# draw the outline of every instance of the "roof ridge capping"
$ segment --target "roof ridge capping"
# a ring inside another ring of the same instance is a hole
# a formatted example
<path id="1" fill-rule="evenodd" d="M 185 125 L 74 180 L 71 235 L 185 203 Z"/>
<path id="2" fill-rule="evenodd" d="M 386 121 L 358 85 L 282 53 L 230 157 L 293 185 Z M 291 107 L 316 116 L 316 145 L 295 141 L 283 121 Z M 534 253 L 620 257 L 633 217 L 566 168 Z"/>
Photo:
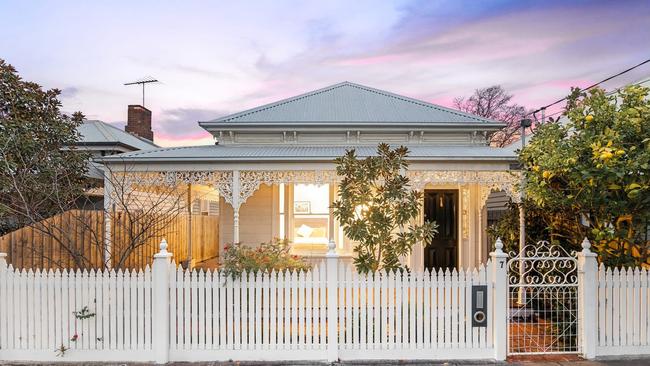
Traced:
<path id="1" fill-rule="evenodd" d="M 278 101 L 266 104 L 239 112 L 207 121 L 199 121 L 199 125 L 203 126 L 207 126 L 214 123 L 225 122 L 233 122 L 237 119 L 284 105 L 301 100 L 346 86 L 359 89 L 387 97 L 393 98 L 401 101 L 433 109 L 471 119 L 477 122 L 503 124 L 501 122 L 485 118 L 451 108 L 446 107 L 436 104 L 382 90 L 347 81 L 342 82 L 291 97 L 282 99 Z"/>

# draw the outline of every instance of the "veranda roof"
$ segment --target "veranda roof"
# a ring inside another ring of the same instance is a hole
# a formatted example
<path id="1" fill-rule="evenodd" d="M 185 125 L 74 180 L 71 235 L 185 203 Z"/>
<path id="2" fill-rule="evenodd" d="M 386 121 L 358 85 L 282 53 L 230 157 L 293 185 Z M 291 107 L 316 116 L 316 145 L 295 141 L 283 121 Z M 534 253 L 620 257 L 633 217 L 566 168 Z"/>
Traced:
<path id="1" fill-rule="evenodd" d="M 344 154 L 347 149 L 355 149 L 358 156 L 364 157 L 376 154 L 376 146 L 358 146 L 353 145 L 331 146 L 276 145 L 264 146 L 209 145 L 203 146 L 175 147 L 133 152 L 105 157 L 101 161 L 110 162 L 219 162 L 292 161 L 330 161 Z M 516 160 L 516 156 L 512 150 L 483 146 L 447 146 L 405 145 L 410 149 L 409 159 L 422 161 L 433 160 L 473 160 L 512 161 Z"/>

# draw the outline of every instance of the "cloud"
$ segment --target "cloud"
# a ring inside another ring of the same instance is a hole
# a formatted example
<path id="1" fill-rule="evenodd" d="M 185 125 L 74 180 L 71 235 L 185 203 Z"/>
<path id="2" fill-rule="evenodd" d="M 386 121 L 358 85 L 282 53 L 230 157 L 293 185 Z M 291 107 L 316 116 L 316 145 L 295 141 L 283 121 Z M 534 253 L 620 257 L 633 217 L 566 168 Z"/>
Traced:
<path id="1" fill-rule="evenodd" d="M 72 86 L 68 87 L 66 87 L 61 90 L 61 95 L 60 93 L 61 98 L 72 98 L 76 97 L 79 93 L 80 92 L 79 88 Z"/>
<path id="2" fill-rule="evenodd" d="M 445 14 L 454 12 L 454 5 L 439 11 L 414 7 L 417 11 L 407 11 L 390 36 L 379 47 L 375 44 L 362 44 L 346 53 L 322 44 L 316 44 L 288 62 L 274 63 L 266 59 L 256 64 L 266 78 L 265 83 L 273 84 L 282 81 L 286 87 L 303 91 L 305 74 L 316 88 L 342 80 L 351 80 L 430 101 L 451 101 L 456 96 L 468 95 L 477 88 L 499 83 L 515 94 L 515 100 L 530 107 L 541 105 L 567 95 L 570 86 L 584 86 L 614 73 L 645 58 L 645 50 L 650 38 L 650 28 L 638 26 L 650 23 L 650 5 L 640 2 L 627 4 L 607 3 L 571 4 L 557 3 L 542 7 L 538 6 L 503 5 L 488 9 L 479 9 L 466 17 L 460 8 L 457 19 L 448 20 Z M 506 6 L 505 11 L 495 11 Z"/>
<path id="3" fill-rule="evenodd" d="M 160 138 L 166 140 L 170 140 L 173 138 L 190 141 L 204 139 L 210 136 L 207 132 L 198 125 L 197 121 L 204 121 L 213 119 L 230 113 L 221 110 L 194 108 L 182 108 L 163 109 L 152 117 L 152 123 L 156 139 Z"/>
<path id="4" fill-rule="evenodd" d="M 453 0 L 429 0 L 292 2 L 279 0 L 252 4 L 245 2 L 216 3 L 187 1 L 182 8 L 164 2 L 154 8 L 138 3 L 128 4 L 132 12 L 123 15 L 122 6 L 91 2 L 65 3 L 50 11 L 51 6 L 15 4 L 9 6 L 17 15 L 2 25 L 8 36 L 0 39 L 0 51 L 21 70 L 21 75 L 49 87 L 69 86 L 62 96 L 66 110 L 80 110 L 94 118 L 113 122 L 126 119 L 126 105 L 140 101 L 140 89 L 123 87 L 123 80 L 150 74 L 160 79 L 162 84 L 147 89 L 147 106 L 153 110 L 154 129 L 162 145 L 205 141 L 210 138 L 195 122 L 214 118 L 347 80 L 450 106 L 454 97 L 470 95 L 475 88 L 498 84 L 515 94 L 515 102 L 533 108 L 566 96 L 570 86 L 591 84 L 647 58 L 650 34 L 650 3 L 646 1 L 607 2 L 603 1 L 570 2 L 555 0 L 540 2 L 497 0 L 488 2 Z M 649 66 L 607 83 L 612 88 L 650 74 Z M 136 16 L 146 10 L 146 19 Z M 95 27 L 106 22 L 111 27 Z"/>

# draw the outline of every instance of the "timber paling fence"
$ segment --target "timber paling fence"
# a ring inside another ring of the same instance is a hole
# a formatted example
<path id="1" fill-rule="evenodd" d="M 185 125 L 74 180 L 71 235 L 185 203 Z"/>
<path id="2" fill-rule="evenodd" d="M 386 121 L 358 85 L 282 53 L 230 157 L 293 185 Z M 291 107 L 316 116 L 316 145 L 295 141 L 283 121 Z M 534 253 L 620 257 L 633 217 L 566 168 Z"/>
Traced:
<path id="1" fill-rule="evenodd" d="M 6 234 L 0 237 L 0 251 L 8 254 L 7 260 L 15 268 L 49 269 L 64 268 L 75 268 L 75 261 L 70 253 L 81 253 L 86 259 L 87 267 L 102 268 L 104 260 L 105 215 L 103 211 L 93 210 L 70 210 L 42 221 L 36 226 L 27 226 Z M 156 225 L 147 229 L 148 236 L 144 243 L 133 251 L 125 260 L 123 268 L 140 269 L 151 263 L 151 259 L 158 249 L 158 244 L 163 237 L 170 241 L 175 258 L 179 263 L 188 259 L 188 238 L 192 239 L 192 260 L 198 262 L 218 257 L 219 216 L 193 215 L 190 221 L 187 214 L 172 215 L 167 219 L 155 219 Z M 129 222 L 129 216 L 118 212 L 111 216 L 111 242 L 114 249 L 113 264 L 117 261 L 119 256 L 129 245 L 128 229 L 133 225 L 135 234 L 141 233 L 137 223 Z"/>
<path id="2" fill-rule="evenodd" d="M 497 249 L 488 263 L 475 269 L 439 272 L 384 272 L 360 274 L 332 253 L 313 269 L 299 272 L 246 273 L 235 279 L 219 271 L 189 271 L 174 265 L 164 243 L 150 266 L 141 270 L 111 271 L 24 270 L 7 265 L 4 255 L 0 253 L 0 360 L 19 361 L 152 361 L 259 360 L 414 359 L 505 359 L 507 351 L 507 255 Z M 597 269 L 594 256 L 579 255 L 580 350 L 589 358 L 606 355 L 650 353 L 648 271 Z M 472 290 L 477 286 L 487 286 L 487 320 L 482 328 L 473 326 Z"/>

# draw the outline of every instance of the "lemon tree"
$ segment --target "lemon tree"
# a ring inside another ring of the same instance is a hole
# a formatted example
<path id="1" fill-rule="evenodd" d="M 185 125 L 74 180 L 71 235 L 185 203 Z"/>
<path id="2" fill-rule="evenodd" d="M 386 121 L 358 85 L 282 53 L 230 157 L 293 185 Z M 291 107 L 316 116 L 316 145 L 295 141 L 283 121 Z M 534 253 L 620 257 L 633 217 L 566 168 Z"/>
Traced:
<path id="1" fill-rule="evenodd" d="M 528 198 L 541 208 L 551 213 L 572 212 L 579 216 L 586 233 L 595 245 L 602 260 L 612 264 L 632 264 L 647 261 L 649 256 L 648 227 L 650 220 L 650 103 L 647 88 L 634 85 L 608 96 L 603 89 L 595 89 L 585 92 L 575 88 L 568 100 L 565 118 L 540 126 L 529 144 L 520 154 L 527 179 L 525 188 Z"/>

